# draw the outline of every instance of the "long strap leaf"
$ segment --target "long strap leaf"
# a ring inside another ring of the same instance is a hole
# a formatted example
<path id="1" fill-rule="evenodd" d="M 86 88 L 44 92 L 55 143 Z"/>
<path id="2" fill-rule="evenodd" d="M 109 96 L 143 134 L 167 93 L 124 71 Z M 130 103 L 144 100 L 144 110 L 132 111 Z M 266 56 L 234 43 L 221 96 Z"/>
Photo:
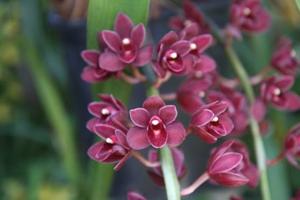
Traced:
<path id="1" fill-rule="evenodd" d="M 148 18 L 149 0 L 89 0 L 88 12 L 87 31 L 87 45 L 89 49 L 94 49 L 98 48 L 97 33 L 102 30 L 107 29 L 112 29 L 117 13 L 120 12 L 126 13 L 135 23 L 146 23 Z M 112 182 L 113 171 L 111 166 L 106 166 L 93 163 L 92 162 L 90 175 L 91 181 L 90 183 L 92 187 L 91 195 L 91 199 L 108 199 L 107 197 L 110 190 L 110 186 Z M 131 90 L 131 86 L 121 81 L 117 80 L 111 80 L 95 87 L 94 91 L 98 93 L 105 92 L 113 94 L 125 102 L 128 102 Z"/>

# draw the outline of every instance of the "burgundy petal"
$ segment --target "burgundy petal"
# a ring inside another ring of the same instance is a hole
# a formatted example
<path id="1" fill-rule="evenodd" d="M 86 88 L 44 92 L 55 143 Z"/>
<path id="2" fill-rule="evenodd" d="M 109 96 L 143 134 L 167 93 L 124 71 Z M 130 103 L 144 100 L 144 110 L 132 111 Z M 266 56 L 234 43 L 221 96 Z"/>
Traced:
<path id="1" fill-rule="evenodd" d="M 280 89 L 285 91 L 292 87 L 292 86 L 294 83 L 294 77 L 290 76 L 281 76 L 283 77 L 279 77 L 277 83 L 276 81 L 276 86 L 280 88 Z"/>
<path id="2" fill-rule="evenodd" d="M 125 133 L 124 134 L 121 130 L 117 129 L 115 131 L 115 135 L 117 139 L 117 143 L 121 145 L 126 148 L 128 148 L 128 145 Z"/>
<path id="3" fill-rule="evenodd" d="M 144 108 L 137 108 L 135 109 L 131 109 L 130 112 L 130 116 L 131 120 L 135 126 L 142 128 L 143 128 L 147 127 L 150 117 L 150 115 L 148 111 Z"/>
<path id="4" fill-rule="evenodd" d="M 94 132 L 94 127 L 95 125 L 100 123 L 100 120 L 97 118 L 93 118 L 91 119 L 87 122 L 86 126 L 89 131 Z"/>
<path id="5" fill-rule="evenodd" d="M 102 108 L 106 107 L 107 104 L 106 104 L 102 102 L 92 102 L 88 105 L 88 109 L 89 113 L 96 117 L 100 118 L 101 117 L 100 114 L 101 114 L 100 112 Z"/>
<path id="6" fill-rule="evenodd" d="M 160 45 L 162 43 L 167 46 L 168 46 L 174 43 L 178 40 L 178 35 L 175 33 L 177 32 L 171 31 L 169 32 L 165 35 L 164 36 L 160 41 Z"/>
<path id="7" fill-rule="evenodd" d="M 233 121 L 226 115 L 223 115 L 219 117 L 219 123 L 222 124 L 223 129 L 227 135 L 228 134 L 231 133 L 234 127 Z"/>
<path id="8" fill-rule="evenodd" d="M 192 39 L 191 42 L 196 44 L 197 48 L 197 51 L 200 53 L 204 52 L 204 50 L 205 50 L 212 44 L 213 40 L 212 36 L 209 34 L 204 34 L 199 36 L 198 36 Z"/>
<path id="9" fill-rule="evenodd" d="M 287 92 L 285 93 L 285 97 L 287 100 L 287 108 L 292 111 L 295 111 L 300 109 L 300 96 L 292 92 Z"/>
<path id="10" fill-rule="evenodd" d="M 177 116 L 177 111 L 176 106 L 172 105 L 168 105 L 164 106 L 159 109 L 159 113 L 158 113 L 160 117 L 166 125 L 170 124 L 170 123 L 174 122 Z"/>
<path id="11" fill-rule="evenodd" d="M 220 158 L 211 164 L 209 168 L 209 173 L 212 174 L 217 173 L 221 173 L 228 172 L 237 167 L 241 162 L 243 158 L 243 156 L 239 153 L 235 153 L 231 152 L 233 153 L 227 153 L 223 154 Z"/>
<path id="12" fill-rule="evenodd" d="M 173 147 L 176 146 L 180 145 L 184 140 L 186 136 L 186 131 L 181 122 L 176 122 L 167 126 L 166 130 L 168 135 L 168 142 L 167 140 L 168 145 L 173 146 Z"/>
<path id="13" fill-rule="evenodd" d="M 219 115 L 223 113 L 227 110 L 228 106 L 228 103 L 225 101 L 216 101 L 218 102 L 213 102 L 212 105 L 214 106 L 210 106 L 210 108 L 213 112 L 214 114 L 218 116 Z"/>
<path id="14" fill-rule="evenodd" d="M 127 141 L 129 145 L 132 149 L 138 150 L 146 148 L 148 145 L 149 147 L 149 143 L 147 139 L 147 133 L 146 129 L 135 127 L 131 128 L 130 128 L 127 134 Z"/>
<path id="15" fill-rule="evenodd" d="M 260 122 L 264 119 L 266 112 L 266 108 L 262 100 L 258 99 L 256 99 L 256 100 L 252 106 L 251 105 L 251 110 L 252 114 L 257 121 Z"/>
<path id="16" fill-rule="evenodd" d="M 164 101 L 158 96 L 152 96 L 148 97 L 145 101 L 144 100 L 143 107 L 150 112 L 150 114 L 158 114 L 158 110 L 165 105 Z"/>
<path id="17" fill-rule="evenodd" d="M 103 53 L 102 53 L 100 57 L 100 67 L 105 70 L 112 72 L 122 71 L 125 66 L 119 59 L 117 55 L 111 52 L 107 51 Z"/>
<path id="18" fill-rule="evenodd" d="M 205 130 L 205 129 L 197 127 L 193 127 L 194 134 L 196 135 L 206 142 L 210 144 L 214 143 L 216 142 L 218 138 L 213 135 Z"/>
<path id="19" fill-rule="evenodd" d="M 140 49 L 139 50 L 136 58 L 133 64 L 135 66 L 143 66 L 147 64 L 151 61 L 153 49 L 152 46 L 148 45 L 150 46 L 146 46 Z"/>
<path id="20" fill-rule="evenodd" d="M 205 74 L 206 73 L 211 72 L 216 69 L 216 64 L 214 60 L 208 56 L 206 55 L 201 55 L 197 61 L 196 59 L 196 62 L 194 66 L 194 67 L 196 71 L 200 71 Z"/>
<path id="21" fill-rule="evenodd" d="M 159 63 L 155 62 L 156 63 L 153 63 L 152 67 L 154 71 L 158 77 L 163 78 L 166 76 L 167 72 Z"/>
<path id="22" fill-rule="evenodd" d="M 244 176 L 240 174 L 232 173 L 230 173 L 226 172 L 228 173 L 213 174 L 215 175 L 211 176 L 212 179 L 219 184 L 226 186 L 233 187 L 238 187 L 244 185 L 248 183 L 249 179 Z"/>
<path id="23" fill-rule="evenodd" d="M 199 127 L 203 126 L 207 124 L 213 119 L 215 115 L 214 114 L 211 110 L 207 109 L 201 109 L 201 110 L 194 114 L 192 118 L 191 123 L 195 126 Z"/>
<path id="24" fill-rule="evenodd" d="M 100 53 L 99 51 L 95 50 L 85 50 L 81 52 L 81 56 L 86 63 L 92 66 L 97 66 L 98 64 L 98 60 Z"/>
<path id="25" fill-rule="evenodd" d="M 120 35 L 121 38 L 129 38 L 130 36 L 131 31 L 133 27 L 133 24 L 130 18 L 126 15 L 122 13 L 119 13 L 116 18 L 115 24 L 115 28 L 116 32 Z"/>
<path id="26" fill-rule="evenodd" d="M 121 40 L 119 36 L 116 32 L 112 31 L 110 31 L 104 30 L 106 31 L 102 31 L 101 34 L 103 40 L 106 44 L 112 51 L 117 52 L 120 50 Z"/>
<path id="27" fill-rule="evenodd" d="M 137 45 L 135 46 L 139 47 L 144 43 L 145 35 L 145 28 L 143 24 L 138 24 L 140 25 L 135 26 L 132 31 L 131 34 L 131 39 L 134 45 Z"/>
<path id="28" fill-rule="evenodd" d="M 129 192 L 127 195 L 127 200 L 146 200 L 146 198 L 139 194 L 135 192 Z"/>
<path id="29" fill-rule="evenodd" d="M 100 137 L 105 140 L 105 139 L 110 137 L 115 134 L 115 129 L 116 131 L 115 127 L 112 126 L 107 124 L 98 124 L 94 126 L 94 130 L 96 134 Z"/>
<path id="30" fill-rule="evenodd" d="M 181 40 L 173 44 L 170 48 L 175 51 L 182 56 L 184 56 L 189 53 L 190 49 L 190 44 L 189 42 L 184 40 Z"/>
<path id="31" fill-rule="evenodd" d="M 119 161 L 117 164 L 117 165 L 114 166 L 114 170 L 118 171 L 119 170 L 123 167 L 125 163 L 128 159 L 130 157 L 130 153 L 128 153 L 120 160 Z"/>

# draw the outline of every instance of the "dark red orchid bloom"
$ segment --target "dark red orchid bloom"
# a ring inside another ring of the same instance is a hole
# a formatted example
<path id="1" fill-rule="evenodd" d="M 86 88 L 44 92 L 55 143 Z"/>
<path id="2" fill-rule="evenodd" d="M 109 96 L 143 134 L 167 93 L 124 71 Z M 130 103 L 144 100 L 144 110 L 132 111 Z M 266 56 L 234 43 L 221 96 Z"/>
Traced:
<path id="1" fill-rule="evenodd" d="M 166 76 L 167 72 L 171 72 L 178 75 L 183 74 L 186 72 L 187 67 L 191 65 L 191 60 L 186 57 L 186 56 L 190 51 L 190 42 L 185 40 L 180 40 L 179 36 L 175 33 L 175 32 L 171 31 L 168 33 L 160 40 L 157 51 L 157 58 L 154 62 L 153 64 L 153 68 L 157 75 L 162 78 Z"/>
<path id="2" fill-rule="evenodd" d="M 289 132 L 285 140 L 284 152 L 285 156 L 289 162 L 290 163 L 297 168 L 300 169 L 299 161 L 300 157 L 300 123 L 299 123 L 293 127 Z"/>
<path id="3" fill-rule="evenodd" d="M 180 105 L 184 111 L 190 114 L 192 114 L 196 112 L 200 107 L 204 105 L 203 99 L 206 95 L 207 90 L 211 87 L 212 83 L 209 79 L 205 78 L 202 79 L 192 78 L 186 81 L 182 84 L 178 90 L 177 95 L 177 100 Z"/>
<path id="4" fill-rule="evenodd" d="M 236 187 L 244 185 L 250 182 L 246 175 L 242 171 L 242 170 L 246 164 L 244 160 L 244 155 L 239 152 L 236 152 L 231 148 L 235 141 L 231 140 L 225 142 L 220 146 L 214 149 L 213 149 L 212 153 L 208 162 L 208 167 L 207 172 L 209 175 L 211 181 L 221 185 L 232 187 Z"/>
<path id="5" fill-rule="evenodd" d="M 182 143 L 186 136 L 186 132 L 184 126 L 179 122 L 175 122 L 177 115 L 177 108 L 173 105 L 165 105 L 162 99 L 158 96 L 151 96 L 145 100 L 142 108 L 137 108 L 130 110 L 130 116 L 131 120 L 134 125 L 128 132 L 127 136 L 127 140 L 129 144 L 132 148 L 137 150 L 146 148 L 150 145 L 155 148 L 163 148 L 166 144 L 172 147 L 176 146 Z"/>
<path id="6" fill-rule="evenodd" d="M 123 130 L 127 130 L 124 127 L 123 123 L 127 114 L 126 113 L 126 109 L 124 105 L 117 99 L 112 95 L 102 94 L 98 95 L 98 97 L 102 100 L 100 101 L 96 101 L 92 102 L 88 105 L 88 109 L 89 113 L 93 115 L 95 117 L 90 120 L 89 120 L 87 124 L 87 127 L 92 133 L 95 125 L 101 123 L 106 123 L 117 126 L 119 128 Z"/>
<path id="7" fill-rule="evenodd" d="M 184 30 L 193 33 L 192 36 L 195 36 L 201 33 L 205 33 L 209 32 L 209 27 L 207 23 L 206 23 L 203 15 L 200 11 L 195 4 L 194 4 L 189 0 L 184 0 L 183 3 L 184 17 L 178 16 L 172 17 L 170 21 L 170 26 L 173 30 L 180 31 Z"/>
<path id="8" fill-rule="evenodd" d="M 294 77 L 290 76 L 273 76 L 265 81 L 261 86 L 261 90 L 260 91 L 262 100 L 266 103 L 270 103 L 277 108 L 283 110 L 292 110 L 290 111 L 298 110 L 300 107 L 300 97 L 296 94 L 293 92 L 289 91 L 289 90 L 292 86 L 294 82 Z"/>
<path id="9" fill-rule="evenodd" d="M 85 81 L 89 83 L 95 83 L 100 82 L 105 80 L 111 76 L 115 74 L 110 72 L 109 72 L 101 68 L 100 67 L 99 62 L 101 53 L 99 51 L 95 50 L 85 50 L 81 52 L 81 56 L 86 63 L 87 65 L 83 70 L 81 74 L 81 78 Z"/>
<path id="10" fill-rule="evenodd" d="M 213 41 L 213 37 L 209 34 L 204 34 L 202 35 L 196 36 L 189 40 L 190 44 L 190 48 L 189 57 L 191 60 L 192 64 L 188 65 L 187 67 L 187 71 L 186 73 L 191 76 L 201 77 L 215 70 L 216 66 L 215 62 L 212 58 L 207 55 L 203 54 L 206 49 L 211 46 Z"/>
<path id="11" fill-rule="evenodd" d="M 177 148 L 171 148 L 172 158 L 173 156 L 174 165 L 177 177 L 180 179 L 186 174 L 186 168 L 184 164 L 184 155 L 182 151 L 181 151 Z M 161 167 L 156 167 L 151 170 L 151 172 L 149 169 L 148 173 L 151 178 L 156 184 L 160 186 L 164 186 L 164 180 L 162 171 Z M 153 150 L 152 149 L 149 153 L 148 160 L 152 162 L 156 162 L 159 161 L 159 155 L 157 151 Z"/>
<path id="12" fill-rule="evenodd" d="M 223 101 L 216 101 L 209 104 L 202 106 L 198 111 L 193 114 L 191 122 L 191 127 L 196 135 L 200 137 L 203 140 L 208 143 L 215 143 L 217 140 L 219 138 L 227 135 L 230 134 L 234 127 L 232 120 L 229 118 L 228 113 L 228 106 L 227 102 Z"/>
<path id="13" fill-rule="evenodd" d="M 124 165 L 125 161 L 129 158 L 131 149 L 130 148 L 126 140 L 126 135 L 124 132 L 117 128 L 107 124 L 98 124 L 94 126 L 94 133 L 102 139 L 103 139 L 103 141 L 98 142 L 91 146 L 88 150 L 88 154 L 90 158 L 98 162 L 103 163 L 117 163 L 113 169 L 118 170 Z"/>
<path id="14" fill-rule="evenodd" d="M 127 196 L 127 200 L 147 200 L 145 197 L 140 194 L 136 192 L 128 192 Z"/>
<path id="15" fill-rule="evenodd" d="M 281 38 L 278 44 L 278 46 L 274 53 L 273 52 L 271 63 L 272 67 L 279 71 L 281 73 L 285 75 L 290 75 L 295 76 L 296 73 L 299 67 L 299 61 L 296 57 L 296 54 L 292 47 L 290 39 L 286 38 Z"/>
<path id="16" fill-rule="evenodd" d="M 151 61 L 152 53 L 152 47 L 148 46 L 142 47 L 145 39 L 145 28 L 143 24 L 139 24 L 134 26 L 132 21 L 126 14 L 121 13 L 117 15 L 115 23 L 115 31 L 105 30 L 101 32 L 101 36 L 102 40 L 108 47 L 101 55 L 100 60 L 100 64 L 101 68 L 107 71 L 114 72 L 122 71 L 126 65 L 131 65 L 136 67 L 143 66 Z"/>
<path id="17" fill-rule="evenodd" d="M 240 169 L 241 173 L 246 177 L 250 180 L 249 181 L 247 184 L 248 186 L 253 188 L 257 186 L 258 185 L 259 177 L 259 172 L 256 166 L 251 162 L 248 149 L 246 145 L 240 141 L 238 140 L 232 140 L 232 143 L 229 149 L 229 150 L 239 153 L 243 155 L 243 164 Z"/>
<path id="18" fill-rule="evenodd" d="M 230 9 L 230 17 L 231 25 L 242 31 L 257 33 L 266 31 L 270 26 L 271 21 L 269 15 L 266 10 L 262 7 L 260 0 L 233 0 L 233 2 Z"/>
<path id="19" fill-rule="evenodd" d="M 228 113 L 232 120 L 233 120 L 234 126 L 232 133 L 237 134 L 244 132 L 248 125 L 248 121 L 247 106 L 246 99 L 244 95 L 238 91 L 224 86 L 221 86 L 220 91 L 216 91 L 212 90 L 208 92 L 207 97 L 208 102 L 220 101 L 224 101 L 227 102 L 228 106 Z"/>

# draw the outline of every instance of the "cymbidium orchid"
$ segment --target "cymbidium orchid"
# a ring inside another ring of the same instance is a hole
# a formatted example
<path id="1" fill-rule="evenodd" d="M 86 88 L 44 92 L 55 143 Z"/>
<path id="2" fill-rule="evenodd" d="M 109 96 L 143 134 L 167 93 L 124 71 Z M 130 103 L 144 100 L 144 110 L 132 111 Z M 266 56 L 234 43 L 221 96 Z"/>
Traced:
<path id="1" fill-rule="evenodd" d="M 235 141 L 228 141 L 224 143 L 219 147 L 214 149 L 208 162 L 208 167 L 207 172 L 209 176 L 210 180 L 218 184 L 231 187 L 235 187 L 243 185 L 249 183 L 249 179 L 243 172 L 244 167 L 247 166 L 246 160 L 243 154 L 235 151 L 231 148 Z"/>
<path id="2" fill-rule="evenodd" d="M 294 77 L 290 76 L 275 76 L 268 78 L 261 86 L 261 97 L 266 103 L 270 103 L 277 108 L 283 110 L 298 110 L 300 107 L 300 97 L 296 93 L 289 91 L 292 86 L 294 83 Z"/>
<path id="3" fill-rule="evenodd" d="M 197 112 L 193 114 L 191 122 L 191 127 L 196 135 L 200 137 L 203 140 L 208 143 L 214 143 L 216 142 L 218 138 L 223 137 L 229 134 L 230 134 L 234 127 L 232 120 L 229 118 L 228 113 L 228 104 L 224 101 L 216 101 L 209 104 L 202 106 Z"/>
<path id="4" fill-rule="evenodd" d="M 122 70 L 129 64 L 136 67 L 144 66 L 146 64 L 150 62 L 152 55 L 152 47 L 148 46 L 142 47 L 145 39 L 145 28 L 143 24 L 141 24 L 134 26 L 132 21 L 125 15 L 121 13 L 117 17 L 115 23 L 115 31 L 111 31 L 107 30 L 101 32 L 102 39 L 108 48 L 101 54 L 100 59 L 100 64 L 101 68 L 107 71 L 112 72 L 117 72 Z"/>
<path id="5" fill-rule="evenodd" d="M 131 148 L 139 150 L 147 147 L 150 145 L 155 148 L 161 148 L 167 145 L 172 146 L 177 146 L 181 144 L 185 138 L 186 132 L 184 126 L 179 122 L 175 122 L 177 115 L 177 108 L 173 105 L 166 105 L 160 97 L 156 96 L 152 96 L 144 101 L 142 108 L 137 108 L 130 110 L 130 117 L 132 122 L 134 126 L 129 129 L 127 136 L 127 140 Z"/>
<path id="6" fill-rule="evenodd" d="M 273 67 L 281 73 L 285 75 L 290 75 L 294 76 L 299 68 L 299 61 L 296 57 L 296 53 L 295 50 L 292 49 L 291 41 L 287 38 L 281 38 L 279 42 L 278 43 L 276 50 L 273 53 L 271 63 L 272 67 Z"/>
<path id="7" fill-rule="evenodd" d="M 257 33 L 266 31 L 269 27 L 271 22 L 270 21 L 270 17 L 266 10 L 262 7 L 261 2 L 260 0 L 232 0 L 232 4 L 230 10 L 230 21 L 231 25 L 235 27 L 239 30 L 248 32 Z"/>
<path id="8" fill-rule="evenodd" d="M 247 185 L 255 188 L 261 180 L 262 189 L 268 187 L 268 181 L 266 167 L 276 164 L 285 157 L 292 165 L 299 167 L 298 160 L 300 156 L 300 125 L 295 126 L 286 137 L 283 151 L 275 159 L 267 161 L 264 149 L 261 131 L 263 126 L 268 119 L 268 104 L 272 105 L 280 110 L 293 111 L 300 109 L 300 97 L 291 90 L 296 74 L 299 63 L 294 54 L 289 40 L 282 40 L 268 62 L 272 66 L 267 66 L 252 76 L 248 75 L 232 46 L 233 35 L 237 36 L 242 32 L 259 33 L 267 30 L 270 25 L 270 16 L 262 6 L 261 0 L 233 0 L 229 12 L 230 19 L 226 27 L 221 31 L 209 20 L 189 1 L 185 0 L 183 4 L 184 8 L 184 17 L 176 16 L 171 19 L 170 24 L 174 30 L 162 36 L 158 44 L 143 46 L 146 35 L 144 24 L 133 25 L 132 19 L 120 12 L 116 18 L 114 31 L 106 30 L 101 30 L 99 36 L 102 43 L 102 49 L 82 51 L 82 57 L 87 64 L 82 73 L 82 79 L 91 83 L 100 82 L 110 78 L 121 78 L 129 84 L 135 84 L 145 80 L 149 82 L 149 95 L 144 101 L 142 105 L 135 108 L 127 109 L 122 101 L 109 94 L 98 95 L 101 101 L 94 101 L 88 105 L 88 110 L 93 117 L 87 124 L 87 128 L 102 140 L 89 147 L 88 154 L 90 158 L 101 163 L 115 163 L 115 169 L 119 170 L 130 157 L 137 159 L 145 167 L 152 180 L 159 185 L 166 188 L 169 194 L 175 191 L 178 195 L 185 196 L 191 194 L 206 181 L 223 186 L 232 187 Z M 195 135 L 207 143 L 217 145 L 211 152 L 205 171 L 190 185 L 180 190 L 178 181 L 185 175 L 186 167 L 184 157 L 184 152 L 176 148 L 182 144 L 189 135 Z M 218 42 L 223 46 L 233 68 L 238 76 L 228 78 L 222 75 L 218 70 L 217 62 L 205 51 L 214 44 Z M 248 126 L 252 134 L 257 161 L 256 165 L 250 161 L 250 153 L 246 145 L 240 141 L 232 138 L 247 133 Z M 169 93 L 160 94 L 160 86 L 171 78 L 180 74 L 181 85 Z M 169 100 L 175 100 L 190 119 L 190 123 L 185 127 L 178 116 L 178 110 L 176 105 L 164 103 Z M 128 192 L 128 200 L 145 200 L 146 198 L 136 192 Z M 141 74 L 138 68 L 147 64 L 148 69 Z M 148 158 L 144 157 L 140 150 L 148 151 Z M 152 46 L 157 46 L 156 54 L 152 55 Z M 217 140 L 231 138 L 220 145 Z M 232 35 L 222 34 L 230 29 Z M 261 192 L 267 197 L 267 188 Z M 209 34 L 209 30 L 214 31 L 214 36 Z M 174 200 L 170 196 L 168 200 Z"/>

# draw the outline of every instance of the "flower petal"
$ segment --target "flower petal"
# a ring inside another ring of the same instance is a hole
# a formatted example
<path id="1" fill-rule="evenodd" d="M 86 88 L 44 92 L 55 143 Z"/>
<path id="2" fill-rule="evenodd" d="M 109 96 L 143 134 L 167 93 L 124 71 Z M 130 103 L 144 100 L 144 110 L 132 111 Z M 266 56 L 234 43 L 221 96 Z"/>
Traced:
<path id="1" fill-rule="evenodd" d="M 166 130 L 168 135 L 168 142 L 167 140 L 168 145 L 172 146 L 172 147 L 180 145 L 184 140 L 186 136 L 186 131 L 183 125 L 179 122 L 175 122 L 167 126 Z"/>
<path id="2" fill-rule="evenodd" d="M 139 50 L 136 58 L 133 64 L 135 66 L 143 66 L 147 64 L 151 61 L 153 49 L 152 46 L 148 45 L 150 46 L 146 46 L 140 49 Z"/>
<path id="3" fill-rule="evenodd" d="M 266 112 L 266 107 L 264 103 L 261 99 L 256 99 L 254 103 L 251 107 L 251 112 L 255 119 L 259 122 L 260 122 L 264 119 Z"/>
<path id="4" fill-rule="evenodd" d="M 138 108 L 134 109 L 131 109 L 129 113 L 130 113 L 130 116 L 131 120 L 135 126 L 142 128 L 143 128 L 147 127 L 150 117 L 150 115 L 148 111 L 144 108 Z"/>
<path id="5" fill-rule="evenodd" d="M 188 54 L 190 50 L 190 44 L 189 42 L 184 40 L 181 40 L 173 44 L 170 48 L 172 49 L 182 56 L 184 56 Z"/>
<path id="6" fill-rule="evenodd" d="M 101 123 L 99 118 L 93 118 L 91 119 L 87 122 L 86 127 L 90 132 L 94 132 L 94 126 L 97 124 Z"/>
<path id="7" fill-rule="evenodd" d="M 211 110 L 207 109 L 201 109 L 201 110 L 195 113 L 192 117 L 191 124 L 195 125 L 193 126 L 201 127 L 207 124 L 213 119 L 215 115 L 214 114 Z"/>
<path id="8" fill-rule="evenodd" d="M 213 102 L 212 105 L 211 107 L 210 105 L 210 109 L 214 112 L 213 113 L 218 116 L 219 115 L 225 112 L 228 108 L 228 103 L 225 101 L 215 101 L 217 102 Z"/>
<path id="9" fill-rule="evenodd" d="M 114 170 L 118 171 L 124 166 L 125 162 L 129 159 L 130 155 L 130 153 L 128 153 L 120 160 L 119 161 L 117 164 L 117 165 L 114 166 Z"/>
<path id="10" fill-rule="evenodd" d="M 151 96 L 149 97 L 144 101 L 143 106 L 151 115 L 156 114 L 158 114 L 159 109 L 165 105 L 164 101 L 158 96 Z"/>
<path id="11" fill-rule="evenodd" d="M 177 116 L 177 111 L 176 106 L 172 105 L 168 105 L 164 106 L 159 109 L 159 113 L 158 113 L 160 117 L 166 125 L 170 124 L 170 123 L 174 122 Z"/>
<path id="12" fill-rule="evenodd" d="M 146 200 L 146 198 L 139 194 L 135 192 L 129 192 L 127 195 L 127 200 Z"/>
<path id="13" fill-rule="evenodd" d="M 115 25 L 115 31 L 119 34 L 121 38 L 129 38 L 130 36 L 131 31 L 133 27 L 133 23 L 129 17 L 123 13 L 119 13 L 116 18 Z"/>
<path id="14" fill-rule="evenodd" d="M 81 56 L 86 63 L 92 66 L 98 66 L 98 61 L 100 53 L 99 51 L 95 50 L 84 50 L 81 52 Z"/>
<path id="15" fill-rule="evenodd" d="M 218 138 L 213 135 L 207 131 L 203 128 L 195 127 L 193 127 L 194 134 L 198 136 L 201 139 L 206 142 L 210 144 L 214 143 L 216 142 Z"/>
<path id="16" fill-rule="evenodd" d="M 284 94 L 286 99 L 287 99 L 287 109 L 291 111 L 296 111 L 300 109 L 300 96 L 293 92 L 287 92 Z"/>
<path id="17" fill-rule="evenodd" d="M 100 57 L 100 66 L 101 68 L 110 72 L 115 72 L 123 70 L 124 66 L 125 67 L 124 63 L 121 62 L 116 54 L 115 54 L 111 52 L 107 51 L 103 53 L 102 53 Z"/>
<path id="18" fill-rule="evenodd" d="M 101 118 L 101 113 L 100 113 L 102 108 L 104 108 L 108 105 L 107 104 L 102 102 L 98 102 L 94 101 L 96 102 L 92 102 L 88 105 L 88 109 L 89 113 L 96 117 Z"/>
<path id="19" fill-rule="evenodd" d="M 275 83 L 277 87 L 278 87 L 282 90 L 285 91 L 292 87 L 292 86 L 294 83 L 294 77 L 292 76 L 281 76 L 283 77 L 279 77 L 276 83 Z"/>
<path id="20" fill-rule="evenodd" d="M 210 174 L 223 173 L 228 172 L 232 170 L 241 164 L 243 158 L 242 154 L 238 153 L 230 152 L 231 153 L 226 153 L 222 155 L 219 159 L 215 160 L 209 167 L 209 169 L 208 169 Z"/>
<path id="21" fill-rule="evenodd" d="M 119 36 L 116 32 L 112 31 L 110 31 L 104 30 L 106 31 L 102 31 L 101 34 L 102 38 L 105 43 L 112 51 L 117 52 L 120 50 L 121 40 Z"/>
<path id="22" fill-rule="evenodd" d="M 204 34 L 193 38 L 191 41 L 191 42 L 196 44 L 198 53 L 202 53 L 212 44 L 213 40 L 212 36 L 209 34 Z"/>
<path id="23" fill-rule="evenodd" d="M 115 132 L 116 128 L 110 125 L 106 124 L 98 124 L 94 126 L 94 130 L 96 134 L 100 137 L 105 140 L 105 139 L 110 137 L 111 136 L 115 134 Z"/>
<path id="24" fill-rule="evenodd" d="M 213 181 L 214 181 L 221 185 L 232 187 L 238 187 L 247 184 L 249 181 L 249 179 L 244 176 L 240 174 L 234 173 L 218 173 L 220 174 L 215 174 L 212 176 L 210 176 Z"/>
<path id="25" fill-rule="evenodd" d="M 177 32 L 171 31 L 169 32 L 163 36 L 164 37 L 160 40 L 159 44 L 162 44 L 163 42 L 164 46 L 168 46 L 173 44 L 174 43 L 179 39 L 177 34 L 175 33 Z"/>
<path id="26" fill-rule="evenodd" d="M 139 47 L 144 43 L 145 37 L 145 28 L 143 24 L 138 24 L 138 25 L 134 27 L 131 33 L 131 39 L 134 45 L 137 45 L 135 46 Z"/>
<path id="27" fill-rule="evenodd" d="M 129 145 L 132 149 L 138 150 L 143 149 L 149 146 L 149 143 L 147 139 L 147 133 L 146 129 L 139 128 L 137 127 L 132 127 L 134 128 L 130 128 L 127 134 L 127 141 Z"/>

